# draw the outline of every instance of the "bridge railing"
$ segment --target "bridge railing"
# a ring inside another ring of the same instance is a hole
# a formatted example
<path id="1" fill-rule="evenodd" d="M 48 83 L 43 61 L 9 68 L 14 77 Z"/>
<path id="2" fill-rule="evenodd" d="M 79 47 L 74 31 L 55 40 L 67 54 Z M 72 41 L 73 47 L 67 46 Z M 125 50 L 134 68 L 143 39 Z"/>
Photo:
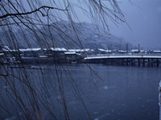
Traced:
<path id="1" fill-rule="evenodd" d="M 129 53 L 125 54 L 115 53 L 111 53 L 107 54 L 97 54 L 91 55 L 87 55 L 87 57 L 93 57 L 98 56 L 96 57 L 101 56 L 161 56 L 161 54 L 150 54 L 136 53 Z"/>

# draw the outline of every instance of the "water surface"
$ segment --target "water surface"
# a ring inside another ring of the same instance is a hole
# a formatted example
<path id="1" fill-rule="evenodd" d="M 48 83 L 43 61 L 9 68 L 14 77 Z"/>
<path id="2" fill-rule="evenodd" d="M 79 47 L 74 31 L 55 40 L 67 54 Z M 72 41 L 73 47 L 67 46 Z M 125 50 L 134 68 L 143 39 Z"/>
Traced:
<path id="1" fill-rule="evenodd" d="M 43 118 L 51 120 L 56 119 L 63 120 L 65 115 L 64 114 L 64 103 L 67 109 L 69 117 L 73 120 L 83 120 L 87 119 L 100 120 L 159 120 L 158 92 L 158 84 L 161 79 L 161 68 L 125 67 L 112 66 L 98 65 L 89 65 L 91 66 L 83 65 L 42 65 L 40 70 L 38 66 L 26 66 L 23 68 L 8 67 L 9 73 L 19 77 L 24 80 L 26 79 L 30 81 L 32 87 L 36 90 L 38 94 L 38 98 L 46 104 L 50 106 L 55 115 L 55 118 L 46 109 L 43 105 L 40 107 L 43 114 Z M 28 102 L 28 98 L 30 94 L 24 90 L 26 87 L 24 87 L 21 81 L 16 78 L 10 75 L 6 78 L 0 76 L 1 82 L 1 94 L 0 105 L 5 107 L 12 114 L 7 114 L 4 110 L 0 109 L 2 111 L 0 114 L 1 118 L 13 118 L 18 119 L 18 117 L 12 117 L 22 112 L 20 108 L 13 100 L 11 104 L 11 98 L 9 94 L 5 91 L 11 87 L 5 84 L 5 79 L 13 80 L 16 86 L 17 90 L 24 100 L 24 101 L 30 108 L 30 104 Z M 65 103 L 64 102 L 62 96 L 66 97 L 65 98 Z"/>

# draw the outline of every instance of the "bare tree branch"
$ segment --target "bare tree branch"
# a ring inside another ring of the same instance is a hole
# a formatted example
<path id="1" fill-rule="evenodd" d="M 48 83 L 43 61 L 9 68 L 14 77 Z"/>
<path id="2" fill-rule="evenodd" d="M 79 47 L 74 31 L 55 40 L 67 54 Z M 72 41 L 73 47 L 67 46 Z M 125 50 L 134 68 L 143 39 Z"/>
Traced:
<path id="1" fill-rule="evenodd" d="M 66 11 L 66 9 L 57 8 L 55 7 L 46 6 L 42 6 L 34 10 L 28 12 L 14 13 L 8 13 L 4 15 L 0 16 L 0 20 L 1 19 L 14 16 L 22 16 L 32 14 L 36 12 L 39 12 L 43 15 L 41 11 L 41 9 L 49 9 L 47 10 L 52 9 L 53 9 L 61 11 Z"/>

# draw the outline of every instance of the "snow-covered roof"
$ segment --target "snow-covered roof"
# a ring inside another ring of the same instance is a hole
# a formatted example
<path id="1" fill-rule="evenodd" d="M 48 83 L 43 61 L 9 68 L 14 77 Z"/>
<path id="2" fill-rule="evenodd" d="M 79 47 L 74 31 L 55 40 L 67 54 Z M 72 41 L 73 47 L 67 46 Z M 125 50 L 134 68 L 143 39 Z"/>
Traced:
<path id="1" fill-rule="evenodd" d="M 112 50 L 104 49 L 100 48 L 97 50 L 104 52 L 112 52 Z"/>
<path id="2" fill-rule="evenodd" d="M 140 52 L 147 52 L 144 50 L 140 50 Z"/>
<path id="3" fill-rule="evenodd" d="M 88 48 L 84 49 L 83 50 L 87 52 L 91 50 Z"/>
<path id="4" fill-rule="evenodd" d="M 104 53 L 105 49 L 100 48 L 97 50 L 102 51 L 103 51 Z"/>
<path id="5" fill-rule="evenodd" d="M 68 49 L 69 52 L 87 52 L 91 50 L 88 48 L 84 49 Z"/>
<path id="6" fill-rule="evenodd" d="M 49 48 L 53 51 L 65 51 L 63 52 L 68 51 L 64 48 Z"/>
<path id="7" fill-rule="evenodd" d="M 24 49 L 20 49 L 18 50 L 24 52 L 29 51 L 38 51 L 42 49 L 40 48 L 28 48 Z"/>
<path id="8" fill-rule="evenodd" d="M 161 50 L 153 50 L 153 52 L 157 53 L 161 53 Z"/>
<path id="9" fill-rule="evenodd" d="M 7 46 L 3 46 L 2 50 L 5 51 L 9 51 L 11 49 Z"/>
<path id="10" fill-rule="evenodd" d="M 5 53 L 0 53 L 0 56 L 3 56 L 4 54 Z"/>
<path id="11" fill-rule="evenodd" d="M 84 52 L 84 50 L 82 49 L 68 49 L 69 52 Z"/>
<path id="12" fill-rule="evenodd" d="M 132 49 L 131 52 L 139 52 L 139 50 L 137 49 Z"/>
<path id="13" fill-rule="evenodd" d="M 13 52 L 17 52 L 19 50 L 13 49 L 11 50 L 3 50 L 6 51 Z"/>
<path id="14" fill-rule="evenodd" d="M 76 54 L 76 52 L 65 52 L 66 55 L 71 54 Z"/>
<path id="15" fill-rule="evenodd" d="M 119 50 L 117 51 L 123 53 L 128 52 L 124 50 Z"/>

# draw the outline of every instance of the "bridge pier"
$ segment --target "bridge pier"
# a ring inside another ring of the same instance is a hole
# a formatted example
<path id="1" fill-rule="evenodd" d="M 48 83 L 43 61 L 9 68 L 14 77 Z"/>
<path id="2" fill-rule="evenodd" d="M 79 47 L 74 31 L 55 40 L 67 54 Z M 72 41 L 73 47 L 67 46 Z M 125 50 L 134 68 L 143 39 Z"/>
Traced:
<path id="1" fill-rule="evenodd" d="M 160 66 L 160 62 L 159 59 L 156 59 L 157 68 L 158 67 Z"/>
<path id="2" fill-rule="evenodd" d="M 152 67 L 151 59 L 148 59 L 148 67 Z"/>
<path id="3" fill-rule="evenodd" d="M 144 68 L 145 66 L 145 60 L 144 57 L 142 62 L 144 63 L 142 63 Z"/>
<path id="4" fill-rule="evenodd" d="M 137 60 L 139 68 L 141 66 L 141 62 L 139 58 Z"/>

